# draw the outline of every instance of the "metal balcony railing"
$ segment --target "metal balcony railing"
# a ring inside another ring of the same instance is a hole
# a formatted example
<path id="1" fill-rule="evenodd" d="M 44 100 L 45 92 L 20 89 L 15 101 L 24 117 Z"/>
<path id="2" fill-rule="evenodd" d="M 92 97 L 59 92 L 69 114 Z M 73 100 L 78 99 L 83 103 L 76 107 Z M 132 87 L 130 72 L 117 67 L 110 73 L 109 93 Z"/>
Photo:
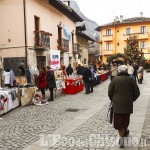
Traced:
<path id="1" fill-rule="evenodd" d="M 50 47 L 50 36 L 52 36 L 52 34 L 48 32 L 42 31 L 34 31 L 35 36 L 34 41 L 35 39 L 34 44 L 35 47 L 48 48 Z"/>
<path id="2" fill-rule="evenodd" d="M 58 40 L 57 39 L 58 45 L 57 47 L 59 51 L 60 50 L 65 52 L 69 52 L 69 41 L 63 38 L 60 39 L 60 41 Z"/>

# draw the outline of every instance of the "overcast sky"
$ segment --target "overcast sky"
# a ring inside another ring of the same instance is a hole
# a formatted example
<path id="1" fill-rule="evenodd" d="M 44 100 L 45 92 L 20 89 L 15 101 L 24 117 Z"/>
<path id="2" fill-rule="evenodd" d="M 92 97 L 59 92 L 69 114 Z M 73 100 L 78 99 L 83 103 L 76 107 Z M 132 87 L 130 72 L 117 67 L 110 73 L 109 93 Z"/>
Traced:
<path id="1" fill-rule="evenodd" d="M 80 9 L 83 13 L 85 15 L 90 19 L 98 23 L 98 25 L 100 25 L 111 22 L 114 20 L 115 16 L 118 16 L 123 15 L 123 19 L 134 17 L 139 17 L 141 11 L 143 12 L 143 16 L 146 17 L 150 17 L 150 3 L 149 5 L 150 0 L 75 0 L 78 4 L 80 8 Z"/>

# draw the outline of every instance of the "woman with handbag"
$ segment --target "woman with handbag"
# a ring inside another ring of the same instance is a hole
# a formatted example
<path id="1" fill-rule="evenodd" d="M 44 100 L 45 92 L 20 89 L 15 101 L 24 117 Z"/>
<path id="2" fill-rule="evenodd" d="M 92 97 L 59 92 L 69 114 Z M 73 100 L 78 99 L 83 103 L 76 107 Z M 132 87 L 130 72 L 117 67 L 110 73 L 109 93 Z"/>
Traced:
<path id="1" fill-rule="evenodd" d="M 128 125 L 129 127 L 130 118 L 130 114 L 134 113 L 133 112 L 133 102 L 139 97 L 140 93 L 139 89 L 133 78 L 131 78 L 127 72 L 128 68 L 126 65 L 120 65 L 118 68 L 118 75 L 114 78 L 112 80 L 109 86 L 108 93 L 108 95 L 113 104 L 114 122 L 114 127 L 117 131 L 118 130 L 120 138 L 119 141 L 119 147 L 122 148 L 124 147 L 123 137 L 127 136 L 129 134 Z"/>

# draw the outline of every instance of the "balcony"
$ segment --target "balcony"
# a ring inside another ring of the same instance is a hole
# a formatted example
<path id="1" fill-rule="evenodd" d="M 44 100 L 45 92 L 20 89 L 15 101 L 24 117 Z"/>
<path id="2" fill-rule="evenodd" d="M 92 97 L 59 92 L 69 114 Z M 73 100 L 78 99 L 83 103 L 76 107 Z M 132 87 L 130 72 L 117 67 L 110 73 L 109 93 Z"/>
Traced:
<path id="1" fill-rule="evenodd" d="M 73 52 L 77 54 L 78 52 L 79 54 L 79 50 L 80 46 L 78 43 L 74 43 L 73 46 Z"/>
<path id="2" fill-rule="evenodd" d="M 58 41 L 58 47 L 57 45 L 58 50 L 61 50 L 63 52 L 69 52 L 69 41 L 63 38 L 61 38 L 60 42 L 58 39 L 57 43 Z"/>
<path id="3" fill-rule="evenodd" d="M 108 50 L 107 51 L 106 49 L 102 51 L 102 54 L 105 55 L 110 55 L 114 54 L 113 50 L 112 49 Z"/>
<path id="4" fill-rule="evenodd" d="M 148 39 L 149 38 L 148 33 L 148 32 L 144 33 L 133 33 L 126 35 L 128 34 L 123 34 L 123 40 L 125 40 L 126 41 L 129 37 L 131 35 L 136 35 L 138 40 L 139 38 L 140 40 L 143 39 Z"/>
<path id="5" fill-rule="evenodd" d="M 50 36 L 52 36 L 52 34 L 48 32 L 42 31 L 34 31 L 34 44 L 35 48 L 40 49 L 45 49 L 50 48 Z"/>
<path id="6" fill-rule="evenodd" d="M 103 41 L 112 41 L 113 39 L 113 35 L 103 35 Z"/>

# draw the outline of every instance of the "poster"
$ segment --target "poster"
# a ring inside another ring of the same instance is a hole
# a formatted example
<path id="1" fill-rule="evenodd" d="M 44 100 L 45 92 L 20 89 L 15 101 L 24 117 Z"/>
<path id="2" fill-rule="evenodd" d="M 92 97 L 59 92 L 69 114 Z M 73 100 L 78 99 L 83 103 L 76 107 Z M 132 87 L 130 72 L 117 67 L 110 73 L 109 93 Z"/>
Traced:
<path id="1" fill-rule="evenodd" d="M 58 50 L 50 50 L 50 67 L 53 69 L 59 69 L 60 67 L 60 51 Z"/>

